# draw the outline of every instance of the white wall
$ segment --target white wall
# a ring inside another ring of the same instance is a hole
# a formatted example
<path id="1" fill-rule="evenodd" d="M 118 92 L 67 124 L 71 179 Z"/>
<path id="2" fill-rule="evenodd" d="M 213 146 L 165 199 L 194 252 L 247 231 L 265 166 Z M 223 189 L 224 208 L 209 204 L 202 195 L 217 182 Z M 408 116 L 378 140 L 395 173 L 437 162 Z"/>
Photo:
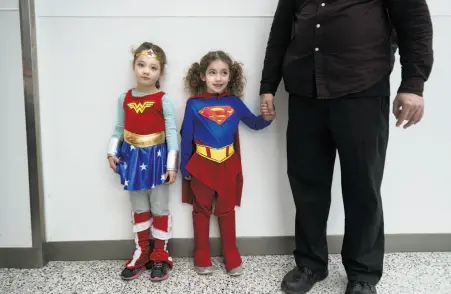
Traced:
<path id="1" fill-rule="evenodd" d="M 117 177 L 109 169 L 105 154 L 115 119 L 117 96 L 133 86 L 130 48 L 144 41 L 151 41 L 161 45 L 167 53 L 169 64 L 163 86 L 176 106 L 178 127 L 181 122 L 187 95 L 182 88 L 182 79 L 188 66 L 209 50 L 221 48 L 244 63 L 248 82 L 244 101 L 254 112 L 258 112 L 258 88 L 267 38 L 277 0 L 229 1 L 220 9 L 207 0 L 135 1 L 133 6 L 123 1 L 66 1 L 37 1 L 38 45 L 44 174 L 45 204 L 48 241 L 101 240 L 131 239 L 128 195 L 121 189 Z M 429 1 L 434 18 L 436 62 L 433 74 L 426 88 L 426 115 L 423 123 L 407 131 L 392 128 L 383 193 L 387 233 L 451 233 L 451 218 L 447 217 L 451 203 L 451 191 L 448 168 L 451 164 L 451 133 L 445 118 L 451 103 L 447 96 L 447 71 L 451 65 L 451 42 L 446 29 L 451 26 L 451 5 L 446 1 Z M 279 93 L 277 102 L 278 118 L 270 128 L 257 133 L 241 127 L 245 185 L 242 205 L 237 214 L 237 235 L 242 236 L 275 236 L 292 235 L 294 231 L 294 205 L 286 176 L 285 149 L 285 132 L 287 121 L 287 100 Z M 191 206 L 181 204 L 180 179 L 169 188 L 173 218 L 173 238 L 192 237 Z M 343 234 L 344 220 L 340 188 L 340 174 L 337 170 L 333 188 L 333 199 L 328 230 L 328 234 Z M 399 65 L 393 75 L 393 90 L 400 83 Z M 212 226 L 212 236 L 218 236 L 217 226 Z"/>
<path id="2" fill-rule="evenodd" d="M 32 247 L 31 231 L 27 152 L 23 82 L 21 37 L 20 27 L 19 4 L 18 0 L 10 0 L 8 1 L 0 1 L 0 88 L 2 92 L 0 96 L 0 116 L 1 120 L 0 135 L 1 140 L 0 149 L 2 160 L 0 172 L 0 247 Z"/>

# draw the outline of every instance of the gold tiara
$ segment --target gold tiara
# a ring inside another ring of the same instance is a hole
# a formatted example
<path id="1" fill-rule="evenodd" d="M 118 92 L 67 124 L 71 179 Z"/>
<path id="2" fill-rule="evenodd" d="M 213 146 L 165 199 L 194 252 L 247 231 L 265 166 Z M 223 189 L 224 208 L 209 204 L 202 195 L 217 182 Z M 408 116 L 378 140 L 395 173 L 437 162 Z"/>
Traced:
<path id="1" fill-rule="evenodd" d="M 162 62 L 162 60 L 159 55 L 155 53 L 152 49 L 146 49 L 148 50 L 143 50 L 139 52 L 136 53 L 135 56 L 136 57 L 143 55 L 147 56 L 148 57 L 152 57 L 156 59 L 160 62 Z"/>

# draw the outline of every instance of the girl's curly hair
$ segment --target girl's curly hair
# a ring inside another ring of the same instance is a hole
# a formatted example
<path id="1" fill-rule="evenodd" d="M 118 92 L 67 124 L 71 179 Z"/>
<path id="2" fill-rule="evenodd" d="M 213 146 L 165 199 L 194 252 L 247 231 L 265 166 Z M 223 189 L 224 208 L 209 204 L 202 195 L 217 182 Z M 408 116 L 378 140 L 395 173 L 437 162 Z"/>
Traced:
<path id="1" fill-rule="evenodd" d="M 230 74 L 230 80 L 225 90 L 228 94 L 240 97 L 242 96 L 245 84 L 245 80 L 243 68 L 241 63 L 232 60 L 228 54 L 222 51 L 211 51 L 202 57 L 201 61 L 193 63 L 189 69 L 184 81 L 186 90 L 193 96 L 207 91 L 205 82 L 201 80 L 201 75 L 205 75 L 208 67 L 213 61 L 220 60 L 227 64 L 229 66 Z"/>
<path id="2" fill-rule="evenodd" d="M 134 55 L 133 62 L 133 66 L 135 66 L 135 63 L 138 57 L 137 54 L 141 52 L 142 51 L 152 49 L 158 57 L 159 62 L 160 62 L 161 71 L 163 74 L 167 60 L 166 55 L 165 53 L 161 47 L 155 44 L 148 42 L 143 42 L 139 47 L 132 51 L 133 57 Z M 160 88 L 160 81 L 158 80 L 155 85 L 159 90 Z"/>

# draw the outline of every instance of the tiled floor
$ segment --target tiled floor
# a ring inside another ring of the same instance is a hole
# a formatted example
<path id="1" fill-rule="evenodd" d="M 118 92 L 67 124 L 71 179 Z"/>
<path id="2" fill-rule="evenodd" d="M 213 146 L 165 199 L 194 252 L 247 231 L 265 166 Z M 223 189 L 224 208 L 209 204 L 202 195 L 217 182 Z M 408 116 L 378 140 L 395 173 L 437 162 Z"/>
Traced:
<path id="1" fill-rule="evenodd" d="M 289 256 L 259 256 L 257 257 L 244 257 L 245 274 L 240 277 L 233 278 L 226 275 L 218 257 L 214 259 L 216 270 L 212 276 L 199 276 L 193 272 L 192 260 L 187 258 L 175 260 L 176 266 L 169 279 L 160 283 L 152 283 L 149 279 L 149 274 L 144 274 L 137 280 L 125 282 L 118 276 L 124 261 L 55 262 L 49 263 L 45 268 L 34 270 L 0 269 L 0 293 L 5 294 L 16 293 L 20 294 L 31 293 L 106 293 L 110 294 L 119 293 L 176 293 L 180 294 L 199 293 L 250 293 L 254 294 L 279 293 L 280 281 L 284 274 L 294 266 L 293 258 Z M 387 254 L 385 261 L 385 272 L 382 280 L 378 286 L 378 293 L 387 294 L 451 294 L 451 253 L 423 253 L 409 254 Z M 333 254 L 330 258 L 330 274 L 328 279 L 316 286 L 310 293 L 331 293 L 344 294 L 346 278 L 340 257 Z"/>

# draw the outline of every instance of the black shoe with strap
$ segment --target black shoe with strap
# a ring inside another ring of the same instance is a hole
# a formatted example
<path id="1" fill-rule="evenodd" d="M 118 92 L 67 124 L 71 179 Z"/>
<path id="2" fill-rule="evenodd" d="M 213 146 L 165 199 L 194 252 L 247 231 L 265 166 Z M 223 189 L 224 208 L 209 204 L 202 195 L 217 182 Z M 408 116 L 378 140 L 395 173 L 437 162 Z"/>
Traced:
<path id="1" fill-rule="evenodd" d="M 160 261 L 157 261 L 153 263 L 151 273 L 151 280 L 154 281 L 161 281 L 167 279 L 169 275 L 170 270 L 170 266 L 168 263 Z"/>
<path id="2" fill-rule="evenodd" d="M 300 268 L 296 267 L 285 275 L 281 285 L 281 289 L 284 293 L 289 294 L 304 294 L 309 292 L 317 282 L 324 280 L 328 275 L 328 270 L 321 272 L 313 272 L 310 268 L 306 267 Z"/>
<path id="3" fill-rule="evenodd" d="M 361 281 L 349 281 L 346 290 L 345 294 L 375 294 L 377 293 L 376 288 L 375 286 L 369 283 Z"/>
<path id="4" fill-rule="evenodd" d="M 145 270 L 146 272 L 146 268 L 147 267 L 143 266 L 142 267 L 130 269 L 128 268 L 124 268 L 121 273 L 121 276 L 123 280 L 132 280 L 138 278 Z"/>
<path id="5" fill-rule="evenodd" d="M 141 274 L 147 270 L 153 269 L 152 268 L 153 263 L 152 261 L 148 261 L 143 267 L 135 268 L 132 269 L 126 268 L 123 269 L 120 275 L 121 276 L 123 280 L 132 280 L 138 278 Z M 150 251 L 151 253 L 154 247 L 154 240 L 150 239 L 149 240 L 149 245 Z"/>

